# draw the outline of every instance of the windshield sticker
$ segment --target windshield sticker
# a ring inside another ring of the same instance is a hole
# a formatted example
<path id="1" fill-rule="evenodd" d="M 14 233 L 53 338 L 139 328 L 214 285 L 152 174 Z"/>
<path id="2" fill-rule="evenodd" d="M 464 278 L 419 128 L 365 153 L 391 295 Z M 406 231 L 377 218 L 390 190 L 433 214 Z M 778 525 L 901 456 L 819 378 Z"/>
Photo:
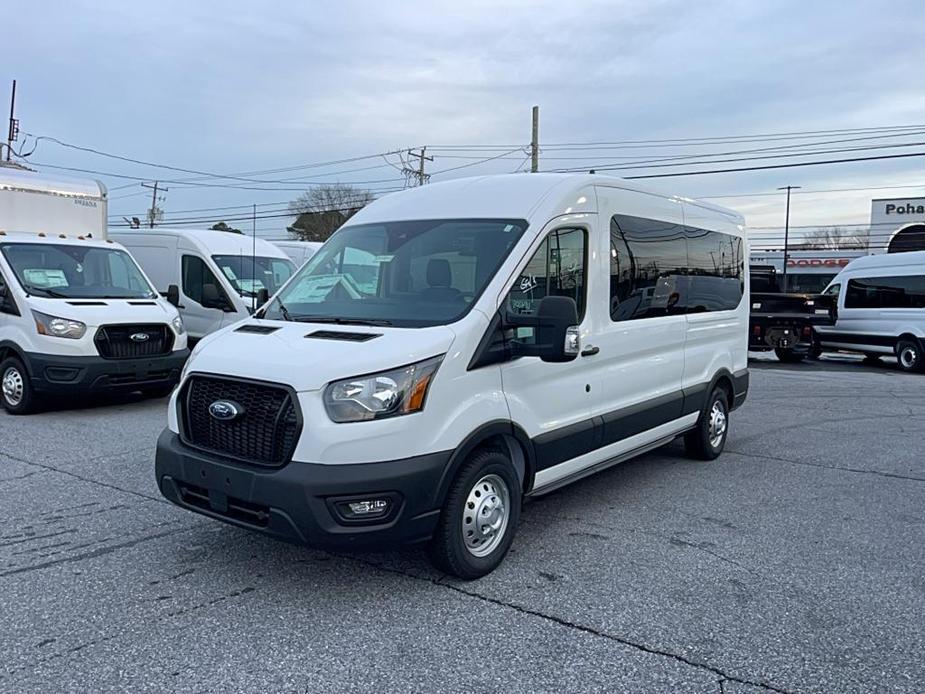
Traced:
<path id="1" fill-rule="evenodd" d="M 258 279 L 242 279 L 237 279 L 237 283 L 241 291 L 255 293 L 261 289 L 265 288 L 264 283 Z"/>
<path id="2" fill-rule="evenodd" d="M 230 266 L 224 265 L 223 264 L 222 269 L 227 278 L 233 283 L 237 281 L 237 278 L 233 270 Z"/>
<path id="3" fill-rule="evenodd" d="M 68 287 L 69 285 L 63 270 L 57 269 L 23 269 L 23 277 L 30 285 L 41 288 Z"/>

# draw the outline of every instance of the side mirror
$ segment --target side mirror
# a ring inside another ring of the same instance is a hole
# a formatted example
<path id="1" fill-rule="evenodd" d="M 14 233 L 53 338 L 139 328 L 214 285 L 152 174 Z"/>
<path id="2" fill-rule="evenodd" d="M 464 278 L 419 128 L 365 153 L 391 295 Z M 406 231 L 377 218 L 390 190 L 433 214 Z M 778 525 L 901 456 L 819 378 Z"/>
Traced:
<path id="1" fill-rule="evenodd" d="M 256 304 L 255 308 L 262 306 L 268 302 L 269 298 L 269 293 L 266 288 L 262 288 L 257 291 L 256 298 Z"/>
<path id="2" fill-rule="evenodd" d="M 220 294 L 218 289 L 215 285 L 210 283 L 211 284 L 204 284 L 202 288 L 202 294 L 200 303 L 204 307 L 225 310 L 227 309 L 227 303 Z"/>
<path id="3" fill-rule="evenodd" d="M 534 344 L 524 344 L 515 340 L 512 344 L 513 354 L 520 356 L 537 356 L 547 362 L 567 362 L 575 359 L 580 351 L 580 337 L 577 326 L 579 322 L 576 302 L 571 297 L 555 296 L 548 296 L 541 299 L 535 315 L 510 314 L 504 317 L 505 327 L 521 328 L 533 328 Z"/>
<path id="4" fill-rule="evenodd" d="M 179 308 L 179 290 L 178 286 L 173 284 L 168 286 L 166 294 L 166 299 L 169 303 L 175 307 Z"/>

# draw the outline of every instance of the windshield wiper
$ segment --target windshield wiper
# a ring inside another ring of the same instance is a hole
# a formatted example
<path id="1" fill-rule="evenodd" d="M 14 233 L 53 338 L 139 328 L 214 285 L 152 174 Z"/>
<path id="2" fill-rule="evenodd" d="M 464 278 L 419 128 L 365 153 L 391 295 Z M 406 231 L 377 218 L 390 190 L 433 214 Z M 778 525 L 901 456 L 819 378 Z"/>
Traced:
<path id="1" fill-rule="evenodd" d="M 289 321 L 293 320 L 285 306 L 281 301 L 277 301 L 279 308 L 280 313 L 284 320 Z"/>
<path id="2" fill-rule="evenodd" d="M 348 318 L 322 316 L 302 315 L 298 315 L 293 319 L 302 322 L 329 323 L 333 324 L 350 325 L 385 326 L 391 326 L 393 322 L 382 319 L 370 319 Z"/>
<path id="3" fill-rule="evenodd" d="M 55 298 L 75 298 L 68 295 L 49 288 L 33 286 L 34 285 L 26 285 L 26 291 L 31 293 L 44 292 L 47 296 Z"/>

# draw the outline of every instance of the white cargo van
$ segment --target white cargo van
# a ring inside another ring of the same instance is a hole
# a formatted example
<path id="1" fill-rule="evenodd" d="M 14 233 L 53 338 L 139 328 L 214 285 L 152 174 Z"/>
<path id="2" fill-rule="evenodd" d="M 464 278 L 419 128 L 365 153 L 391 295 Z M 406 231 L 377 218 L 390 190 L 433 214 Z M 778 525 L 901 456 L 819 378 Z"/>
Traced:
<path id="1" fill-rule="evenodd" d="M 437 566 L 466 579 L 484 575 L 499 564 L 513 541 L 523 497 L 543 493 L 683 436 L 688 450 L 698 458 L 713 459 L 724 450 L 730 411 L 742 403 L 747 393 L 748 250 L 741 216 L 713 205 L 654 193 L 619 179 L 590 175 L 525 174 L 454 180 L 383 197 L 353 216 L 252 319 L 209 336 L 196 347 L 169 409 L 168 426 L 156 445 L 156 481 L 165 497 L 187 509 L 277 537 L 311 544 L 353 546 L 428 541 Z"/>
<path id="2" fill-rule="evenodd" d="M 83 238 L 30 233 L 0 232 L 0 403 L 12 414 L 30 413 L 55 396 L 65 394 L 80 395 L 103 390 L 138 390 L 153 396 L 165 396 L 177 382 L 188 354 L 186 333 L 176 309 L 159 295 L 128 253 L 118 244 Z"/>
<path id="3" fill-rule="evenodd" d="M 192 341 L 196 341 L 213 331 L 236 322 L 250 315 L 268 295 L 272 295 L 294 273 L 295 267 L 286 254 L 265 240 L 228 232 L 157 227 L 153 229 L 110 230 L 110 237 L 126 247 L 162 293 L 173 283 L 180 287 L 179 309 Z"/>
<path id="4" fill-rule="evenodd" d="M 44 174 L 9 165 L 0 165 L 0 229 L 42 232 L 50 235 L 65 234 L 71 236 L 84 236 L 102 240 L 106 238 L 107 222 L 107 190 L 100 181 Z"/>
<path id="5" fill-rule="evenodd" d="M 315 254 L 322 245 L 320 242 L 298 241 L 293 240 L 289 241 L 271 241 L 275 246 L 287 254 L 296 267 L 300 267 Z"/>
<path id="6" fill-rule="evenodd" d="M 863 353 L 870 362 L 884 355 L 896 355 L 900 368 L 906 371 L 921 371 L 925 369 L 925 251 L 865 256 L 852 261 L 831 281 L 824 294 L 837 295 L 837 320 L 834 326 L 822 326 L 815 328 L 821 351 L 832 350 Z"/>

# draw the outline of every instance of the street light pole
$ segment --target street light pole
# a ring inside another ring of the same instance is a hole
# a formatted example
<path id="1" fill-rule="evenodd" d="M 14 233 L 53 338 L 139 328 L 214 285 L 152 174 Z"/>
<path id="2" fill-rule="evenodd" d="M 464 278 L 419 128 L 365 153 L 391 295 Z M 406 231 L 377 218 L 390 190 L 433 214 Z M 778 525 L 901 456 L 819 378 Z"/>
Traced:
<path id="1" fill-rule="evenodd" d="M 787 292 L 787 271 L 788 261 L 789 239 L 789 228 L 790 202 L 791 190 L 799 189 L 802 187 L 790 185 L 778 188 L 778 190 L 787 190 L 786 202 L 785 225 L 785 232 L 783 258 L 783 284 L 782 288 L 783 292 Z"/>

